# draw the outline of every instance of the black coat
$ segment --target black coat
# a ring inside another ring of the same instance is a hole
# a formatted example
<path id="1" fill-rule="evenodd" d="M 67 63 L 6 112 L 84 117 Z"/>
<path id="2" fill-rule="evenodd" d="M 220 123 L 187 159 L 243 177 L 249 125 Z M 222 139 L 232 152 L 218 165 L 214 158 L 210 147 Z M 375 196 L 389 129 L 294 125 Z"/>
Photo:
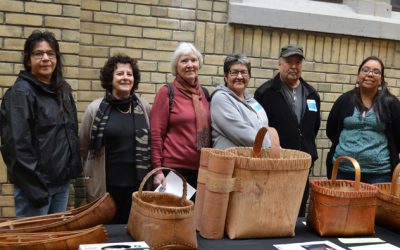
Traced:
<path id="1" fill-rule="evenodd" d="M 318 157 L 315 140 L 320 126 L 320 98 L 315 89 L 301 78 L 300 79 L 301 83 L 305 88 L 303 100 L 305 101 L 311 99 L 315 101 L 317 107 L 317 111 L 310 111 L 305 103 L 305 110 L 302 116 L 300 123 L 298 123 L 296 116 L 290 105 L 286 100 L 285 96 L 282 89 L 282 84 L 279 73 L 274 78 L 266 82 L 257 89 L 254 96 L 257 101 L 263 106 L 267 114 L 269 122 L 269 126 L 276 128 L 280 138 L 281 147 L 290 149 L 299 150 L 308 153 L 312 156 L 312 160 L 315 161 Z"/>
<path id="2" fill-rule="evenodd" d="M 66 106 L 67 112 L 59 101 L 56 93 L 47 85 L 40 82 L 29 72 L 21 71 L 15 83 L 6 93 L 3 98 L 1 112 L 1 131 L 2 145 L 1 150 L 3 158 L 6 164 L 10 181 L 20 188 L 34 206 L 40 207 L 48 204 L 48 184 L 61 184 L 79 176 L 82 170 L 77 124 L 77 115 L 76 108 L 69 85 L 67 85 Z"/>
<path id="3" fill-rule="evenodd" d="M 326 134 L 331 141 L 332 145 L 326 159 L 328 178 L 331 174 L 333 165 L 332 159 L 338 143 L 340 135 L 343 129 L 343 123 L 345 118 L 353 115 L 355 104 L 353 100 L 353 94 L 355 90 L 354 89 L 347 92 L 340 96 L 335 102 L 329 114 L 327 122 Z M 390 117 L 390 122 L 386 122 L 386 129 L 385 133 L 387 138 L 392 172 L 399 161 L 400 139 L 400 102 L 394 97 L 390 97 L 390 101 L 388 106 L 391 114 Z"/>

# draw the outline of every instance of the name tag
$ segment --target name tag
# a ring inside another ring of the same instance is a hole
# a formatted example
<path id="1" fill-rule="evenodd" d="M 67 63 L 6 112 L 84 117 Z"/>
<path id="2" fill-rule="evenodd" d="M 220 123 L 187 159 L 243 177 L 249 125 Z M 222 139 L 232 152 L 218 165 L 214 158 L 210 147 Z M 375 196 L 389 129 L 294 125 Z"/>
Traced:
<path id="1" fill-rule="evenodd" d="M 317 106 L 315 100 L 309 99 L 307 99 L 307 106 L 310 111 L 312 111 L 317 112 L 318 110 L 317 111 Z"/>

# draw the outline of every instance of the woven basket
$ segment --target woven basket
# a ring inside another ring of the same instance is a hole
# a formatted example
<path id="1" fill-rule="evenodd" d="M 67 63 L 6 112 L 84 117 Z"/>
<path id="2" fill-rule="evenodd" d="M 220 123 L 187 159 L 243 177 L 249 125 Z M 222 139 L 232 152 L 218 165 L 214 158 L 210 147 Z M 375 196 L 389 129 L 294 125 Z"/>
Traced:
<path id="1" fill-rule="evenodd" d="M 377 202 L 376 217 L 375 217 L 377 224 L 385 226 L 395 230 L 400 231 L 400 183 L 398 183 L 398 180 L 400 172 L 400 163 L 396 167 L 392 177 L 392 183 L 383 183 L 375 184 L 379 189 Z"/>
<path id="2" fill-rule="evenodd" d="M 310 181 L 311 194 L 307 217 L 307 225 L 314 230 L 321 236 L 345 236 L 368 235 L 373 235 L 378 188 L 372 185 L 360 182 L 361 176 L 360 166 L 356 160 L 347 156 L 341 156 L 336 159 L 333 169 L 331 180 L 316 180 Z M 355 181 L 343 180 L 336 180 L 339 162 L 344 159 L 349 160 L 355 168 Z"/>
<path id="3" fill-rule="evenodd" d="M 194 205 L 192 201 L 186 199 L 187 191 L 187 184 L 185 178 L 178 172 L 172 169 L 166 168 L 157 168 L 148 173 L 144 178 L 140 186 L 138 191 L 132 194 L 132 205 L 128 222 L 128 233 L 137 241 L 145 241 L 153 250 L 164 249 L 197 249 L 197 243 L 196 232 L 194 222 Z M 183 193 L 181 197 L 172 194 L 159 192 L 143 191 L 143 187 L 147 180 L 156 172 L 163 169 L 170 170 L 176 173 L 183 180 Z"/>
<path id="4" fill-rule="evenodd" d="M 196 230 L 200 231 L 201 219 L 202 215 L 203 207 L 205 192 L 205 187 L 208 169 L 209 153 L 214 150 L 216 149 L 208 148 L 202 148 L 201 150 L 199 166 L 197 182 L 196 194 L 195 203 L 195 224 Z"/>
<path id="5" fill-rule="evenodd" d="M 230 196 L 227 215 L 226 228 L 227 235 L 231 239 L 244 238 L 282 237 L 294 236 L 294 232 L 298 214 L 311 162 L 311 156 L 304 152 L 293 150 L 281 149 L 279 145 L 279 138 L 274 128 L 268 128 L 272 145 L 270 149 L 262 148 L 262 142 L 267 130 L 267 128 L 261 128 L 258 133 L 253 148 L 245 147 L 238 147 L 227 149 L 227 151 L 235 155 L 235 164 L 233 176 L 238 181 L 237 190 L 233 191 Z"/>
<path id="6" fill-rule="evenodd" d="M 208 169 L 206 178 L 204 199 L 201 218 L 200 231 L 201 236 L 208 239 L 222 239 L 224 236 L 225 223 L 230 193 L 234 184 L 232 177 L 235 160 L 233 155 L 223 150 L 215 149 L 209 152 Z"/>
<path id="7" fill-rule="evenodd" d="M 17 233 L 0 233 L 0 250 L 49 250 L 61 249 L 64 250 L 77 250 L 81 244 L 87 244 L 104 243 L 108 241 L 107 231 L 103 225 L 97 225 L 97 226 L 85 229 L 68 231 L 51 232 Z"/>

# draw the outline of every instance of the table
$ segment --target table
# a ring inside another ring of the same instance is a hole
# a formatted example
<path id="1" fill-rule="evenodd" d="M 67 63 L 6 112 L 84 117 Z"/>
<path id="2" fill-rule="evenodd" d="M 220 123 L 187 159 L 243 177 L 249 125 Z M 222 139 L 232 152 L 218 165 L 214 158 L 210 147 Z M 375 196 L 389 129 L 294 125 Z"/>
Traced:
<path id="1" fill-rule="evenodd" d="M 348 250 L 348 247 L 360 245 L 361 244 L 344 244 L 339 242 L 337 238 L 325 237 L 321 237 L 307 228 L 302 222 L 305 218 L 299 218 L 297 222 L 295 231 L 296 235 L 295 237 L 285 238 L 268 238 L 258 239 L 236 240 L 232 240 L 225 238 L 221 240 L 208 240 L 203 238 L 199 235 L 197 235 L 198 243 L 198 249 L 213 250 L 241 250 L 245 249 L 258 250 L 274 249 L 273 244 L 281 244 L 296 243 L 312 241 L 321 241 L 328 240 Z M 127 232 L 126 229 L 126 225 L 105 225 L 109 235 L 109 242 L 128 242 L 133 240 Z M 375 230 L 375 236 L 368 236 L 371 237 L 377 237 L 393 245 L 400 247 L 400 232 L 395 232 L 376 225 Z"/>

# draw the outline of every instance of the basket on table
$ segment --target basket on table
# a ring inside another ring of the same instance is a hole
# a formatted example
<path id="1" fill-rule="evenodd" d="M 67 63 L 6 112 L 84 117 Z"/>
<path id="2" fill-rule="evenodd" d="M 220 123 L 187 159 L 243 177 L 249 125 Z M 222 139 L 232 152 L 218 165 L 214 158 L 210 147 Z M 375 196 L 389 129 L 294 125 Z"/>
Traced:
<path id="1" fill-rule="evenodd" d="M 138 191 L 132 194 L 132 204 L 127 226 L 129 234 L 137 241 L 145 241 L 153 250 L 162 249 L 197 249 L 197 242 L 194 218 L 194 205 L 192 201 L 186 199 L 187 191 L 187 183 L 184 177 L 178 172 L 172 169 L 162 167 L 151 171 L 146 175 L 141 183 Z M 178 175 L 183 181 L 183 192 L 181 197 L 168 193 L 147 191 L 143 191 L 143 187 L 146 182 L 154 173 L 163 169 L 172 171 Z"/>
<path id="2" fill-rule="evenodd" d="M 281 237 L 294 236 L 297 218 L 311 163 L 311 157 L 309 154 L 295 150 L 281 149 L 279 144 L 279 138 L 276 129 L 270 128 L 262 128 L 258 131 L 253 148 L 249 147 L 237 147 L 226 149 L 235 156 L 235 163 L 233 176 L 238 184 L 238 189 L 231 192 L 229 200 L 226 223 L 226 233 L 230 239 L 243 238 Z M 262 148 L 262 142 L 268 129 L 271 140 L 272 148 Z"/>
<path id="3" fill-rule="evenodd" d="M 374 235 L 374 227 L 378 188 L 370 184 L 360 183 L 361 175 L 361 170 L 357 161 L 351 157 L 345 156 L 341 156 L 336 159 L 333 167 L 331 180 L 314 180 L 310 181 L 310 202 L 307 215 L 307 225 L 315 231 L 321 236 L 345 236 L 370 235 Z M 341 160 L 349 160 L 355 168 L 355 181 L 345 180 L 336 180 L 339 164 Z"/>
<path id="4" fill-rule="evenodd" d="M 400 183 L 398 183 L 398 180 L 400 172 L 400 164 L 398 164 L 394 170 L 391 183 L 385 183 L 373 184 L 379 188 L 377 203 L 376 215 L 375 220 L 376 218 L 376 223 L 393 229 L 399 231 L 400 229 Z"/>

